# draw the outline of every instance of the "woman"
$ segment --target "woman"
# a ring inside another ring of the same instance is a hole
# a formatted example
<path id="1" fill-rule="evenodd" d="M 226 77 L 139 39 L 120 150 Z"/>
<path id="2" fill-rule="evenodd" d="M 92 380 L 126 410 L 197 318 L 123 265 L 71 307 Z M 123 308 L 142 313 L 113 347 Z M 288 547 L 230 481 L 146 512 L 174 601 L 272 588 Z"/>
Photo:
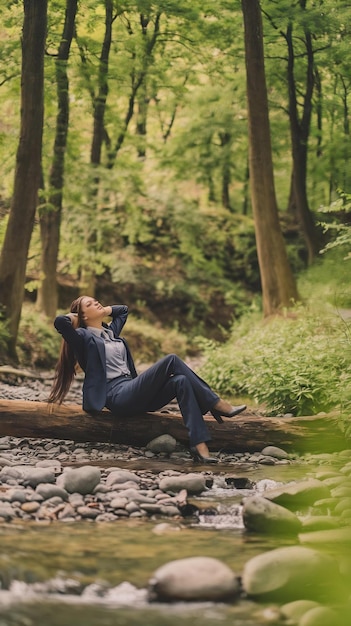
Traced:
<path id="1" fill-rule="evenodd" d="M 217 463 L 218 459 L 210 456 L 207 443 L 211 438 L 203 417 L 209 410 L 218 422 L 223 422 L 222 416 L 232 417 L 245 409 L 246 405 L 234 406 L 223 400 L 177 356 L 173 354 L 167 355 L 138 376 L 131 353 L 125 340 L 119 335 L 127 319 L 128 307 L 123 305 L 103 306 L 94 298 L 87 296 L 81 296 L 72 302 L 69 314 L 58 316 L 53 324 L 63 338 L 59 360 L 57 364 L 54 382 L 48 402 L 62 402 L 69 389 L 75 373 L 77 361 L 85 373 L 83 388 L 83 409 L 88 412 L 101 410 L 106 407 L 117 416 L 126 417 L 143 412 L 156 411 L 175 398 L 178 402 L 184 423 L 189 432 L 191 454 L 194 459 L 206 463 Z M 109 325 L 103 322 L 106 315 L 113 318 Z"/>

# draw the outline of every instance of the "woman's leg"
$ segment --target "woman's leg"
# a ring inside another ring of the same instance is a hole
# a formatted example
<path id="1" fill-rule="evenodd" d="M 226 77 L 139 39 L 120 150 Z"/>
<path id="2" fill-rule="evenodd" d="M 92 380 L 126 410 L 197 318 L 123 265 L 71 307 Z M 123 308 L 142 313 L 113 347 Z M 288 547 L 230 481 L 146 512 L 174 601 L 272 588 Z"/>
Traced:
<path id="1" fill-rule="evenodd" d="M 108 392 L 106 405 L 111 411 L 128 416 L 145 411 L 157 410 L 174 398 L 177 399 L 185 424 L 189 431 L 190 444 L 194 446 L 201 442 L 210 440 L 210 436 L 202 415 L 217 402 L 218 397 L 202 379 L 197 376 L 180 358 L 172 354 L 165 357 L 134 379 L 130 380 L 117 379 L 116 383 L 111 383 Z"/>

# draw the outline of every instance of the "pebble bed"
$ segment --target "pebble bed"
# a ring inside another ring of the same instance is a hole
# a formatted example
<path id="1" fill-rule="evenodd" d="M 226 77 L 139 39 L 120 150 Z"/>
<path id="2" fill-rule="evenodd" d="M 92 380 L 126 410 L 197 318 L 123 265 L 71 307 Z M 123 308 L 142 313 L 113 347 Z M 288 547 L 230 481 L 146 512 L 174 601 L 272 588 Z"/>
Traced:
<path id="1" fill-rule="evenodd" d="M 0 520 L 57 520 L 70 522 L 74 520 L 114 521 L 122 517 L 140 518 L 157 515 L 167 518 L 192 515 L 197 512 L 194 506 L 188 504 L 188 497 L 208 489 L 213 484 L 214 474 L 210 469 L 199 470 L 193 463 L 188 450 L 176 442 L 173 437 L 165 435 L 149 443 L 146 447 L 140 448 L 117 444 L 99 443 L 78 443 L 68 440 L 17 438 L 8 436 L 0 438 Z M 44 375 L 39 379 L 8 374 L 6 381 L 0 382 L 0 398 L 46 401 L 52 382 L 52 374 Z M 288 464 L 292 462 L 289 458 L 276 458 L 266 453 L 218 453 L 220 461 L 230 466 L 240 464 L 263 465 Z M 157 472 L 150 470 L 130 471 L 124 467 L 134 461 L 142 463 L 142 459 L 162 461 L 165 469 Z M 81 381 L 78 377 L 71 388 L 66 401 L 81 403 Z M 73 472 L 80 478 L 70 484 L 69 479 Z M 250 482 L 242 479 L 239 486 L 246 488 Z M 181 470 L 167 468 L 167 460 L 170 467 L 181 466 Z M 173 402 L 169 407 L 173 411 L 178 409 Z M 170 487 L 168 483 L 173 479 L 178 483 Z"/>
<path id="2" fill-rule="evenodd" d="M 164 435 L 152 441 L 146 447 L 138 448 L 119 444 L 97 443 L 78 443 L 68 440 L 17 438 L 8 436 L 0 438 L 0 520 L 52 520 L 69 521 L 78 520 L 113 521 L 124 517 L 141 518 L 155 515 L 169 518 L 196 514 L 196 506 L 188 504 L 188 497 L 210 489 L 220 470 L 222 484 L 232 485 L 232 467 L 258 467 L 262 465 L 286 465 L 302 461 L 275 447 L 268 446 L 258 453 L 218 453 L 220 463 L 214 468 L 194 465 L 188 450 L 179 444 L 170 435 Z M 40 378 L 24 378 L 13 374 L 7 376 L 6 382 L 0 382 L 0 398 L 42 401 L 46 399 L 52 383 L 52 375 L 44 375 Z M 302 462 L 323 465 L 332 463 L 341 466 L 337 455 L 324 454 L 304 458 Z M 141 466 L 144 460 L 162 461 L 162 468 L 157 471 L 147 463 L 152 469 L 131 470 L 125 468 L 138 461 Z M 81 403 L 81 379 L 74 380 L 67 401 Z M 256 486 L 250 480 L 242 478 L 236 482 L 239 489 L 247 489 Z M 170 406 L 173 412 L 177 405 Z M 344 460 L 349 460 L 347 451 Z"/>

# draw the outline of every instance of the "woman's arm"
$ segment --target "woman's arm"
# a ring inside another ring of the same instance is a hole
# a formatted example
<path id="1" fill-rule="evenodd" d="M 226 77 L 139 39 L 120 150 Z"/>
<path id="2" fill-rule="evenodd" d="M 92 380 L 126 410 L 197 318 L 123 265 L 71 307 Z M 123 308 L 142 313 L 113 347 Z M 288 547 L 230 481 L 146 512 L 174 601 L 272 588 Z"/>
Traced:
<path id="1" fill-rule="evenodd" d="M 111 311 L 110 315 L 111 315 L 113 319 L 110 325 L 110 327 L 116 337 L 118 337 L 123 327 L 127 320 L 128 314 L 128 307 L 125 305 L 111 305 Z M 105 307 L 108 308 L 110 307 Z"/>
<path id="2" fill-rule="evenodd" d="M 65 341 L 71 345 L 75 352 L 79 351 L 81 347 L 83 339 L 80 333 L 76 330 L 78 326 L 78 315 L 73 313 L 69 313 L 65 315 L 58 315 L 54 321 L 54 325 L 56 329 L 62 336 Z"/>

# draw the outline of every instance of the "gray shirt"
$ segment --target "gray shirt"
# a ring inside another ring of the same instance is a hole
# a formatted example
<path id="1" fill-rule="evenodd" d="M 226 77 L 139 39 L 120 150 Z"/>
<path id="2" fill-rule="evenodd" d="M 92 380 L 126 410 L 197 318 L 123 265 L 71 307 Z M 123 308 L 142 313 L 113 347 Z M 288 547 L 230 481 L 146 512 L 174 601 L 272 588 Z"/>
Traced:
<path id="1" fill-rule="evenodd" d="M 94 327 L 87 327 L 93 334 L 99 337 L 102 337 L 105 343 L 106 363 L 106 377 L 108 381 L 123 375 L 130 375 L 130 371 L 127 364 L 127 355 L 125 346 L 122 340 L 118 338 L 114 338 L 113 333 L 110 329 L 103 327 L 102 330 Z"/>

